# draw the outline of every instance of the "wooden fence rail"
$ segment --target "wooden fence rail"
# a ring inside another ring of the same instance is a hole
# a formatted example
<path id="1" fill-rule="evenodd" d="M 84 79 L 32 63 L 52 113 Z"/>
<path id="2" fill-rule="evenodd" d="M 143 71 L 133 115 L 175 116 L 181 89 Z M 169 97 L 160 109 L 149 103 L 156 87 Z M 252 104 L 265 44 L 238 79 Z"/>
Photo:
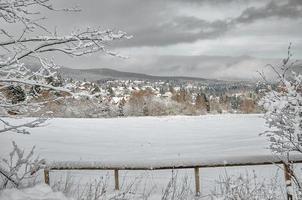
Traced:
<path id="1" fill-rule="evenodd" d="M 72 166 L 72 161 L 71 164 L 66 165 L 65 161 L 63 166 L 57 163 L 54 165 L 48 165 L 44 170 L 44 179 L 46 184 L 50 184 L 50 177 L 49 172 L 56 170 L 113 170 L 114 172 L 115 189 L 118 190 L 120 189 L 119 184 L 119 171 L 122 170 L 163 170 L 172 169 L 170 170 L 177 169 L 194 169 L 195 188 L 196 196 L 200 195 L 200 187 L 201 189 L 200 180 L 200 169 L 205 168 L 227 167 L 246 166 L 250 166 L 273 165 L 283 165 L 285 181 L 287 187 L 291 186 L 291 181 L 292 173 L 291 169 L 288 164 L 285 163 L 282 159 L 278 160 L 274 159 L 274 161 L 261 161 L 246 162 L 247 158 L 246 157 L 244 162 L 239 161 L 228 163 L 227 162 L 221 163 L 204 164 L 190 165 L 183 165 L 167 166 L 145 167 L 136 167 L 128 166 L 124 167 L 120 166 L 111 167 L 99 166 L 91 166 L 91 164 L 85 165 L 85 163 L 81 165 Z M 298 163 L 302 163 L 302 159 L 301 157 L 298 159 L 291 159 L 291 161 L 287 163 L 294 164 Z M 288 200 L 292 200 L 292 196 L 288 192 L 287 197 Z"/>

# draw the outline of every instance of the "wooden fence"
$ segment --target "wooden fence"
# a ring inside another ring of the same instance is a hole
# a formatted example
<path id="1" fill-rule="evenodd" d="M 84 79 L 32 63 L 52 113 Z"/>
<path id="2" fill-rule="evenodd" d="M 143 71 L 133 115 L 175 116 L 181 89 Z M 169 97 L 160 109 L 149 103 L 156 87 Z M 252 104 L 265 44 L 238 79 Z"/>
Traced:
<path id="1" fill-rule="evenodd" d="M 200 169 L 205 168 L 229 167 L 244 166 L 250 166 L 273 165 L 283 165 L 285 182 L 287 187 L 291 186 L 292 173 L 291 169 L 287 163 L 294 164 L 298 163 L 302 163 L 302 157 L 296 157 L 285 163 L 282 158 L 276 158 L 271 156 L 269 160 L 267 156 L 261 157 L 255 161 L 248 162 L 249 157 L 245 157 L 245 160 L 238 159 L 234 161 L 230 162 L 218 162 L 199 164 L 190 165 L 181 164 L 183 165 L 163 166 L 158 166 L 154 167 L 148 166 L 141 166 L 137 167 L 131 166 L 111 166 L 107 167 L 103 165 L 91 165 L 91 163 L 87 164 L 84 162 L 80 164 L 73 165 L 73 162 L 66 164 L 66 162 L 51 164 L 47 166 L 44 170 L 44 179 L 46 184 L 50 184 L 50 177 L 49 172 L 55 170 L 112 170 L 114 173 L 115 189 L 118 190 L 120 189 L 119 184 L 119 170 L 162 170 L 172 169 L 170 170 L 177 169 L 194 169 L 195 189 L 196 195 L 199 196 L 201 187 L 200 182 Z M 288 193 L 287 198 L 288 200 L 292 200 L 292 195 Z"/>

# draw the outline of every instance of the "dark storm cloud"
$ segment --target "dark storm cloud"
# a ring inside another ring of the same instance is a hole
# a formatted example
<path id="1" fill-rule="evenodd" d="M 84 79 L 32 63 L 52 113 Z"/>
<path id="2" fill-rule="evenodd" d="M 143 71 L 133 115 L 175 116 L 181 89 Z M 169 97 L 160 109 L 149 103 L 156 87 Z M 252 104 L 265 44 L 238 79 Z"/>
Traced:
<path id="1" fill-rule="evenodd" d="M 293 42 L 295 58 L 302 59 L 302 41 L 301 37 L 302 23 L 302 0 L 173 0 L 91 0 L 87 1 L 79 0 L 73 0 L 63 1 L 57 0 L 57 7 L 68 7 L 77 3 L 82 8 L 82 12 L 76 13 L 60 14 L 60 12 L 49 14 L 47 23 L 51 27 L 57 26 L 60 33 L 65 33 L 77 27 L 84 28 L 88 26 L 93 27 L 109 28 L 124 31 L 134 36 L 132 40 L 120 41 L 110 44 L 109 48 L 121 54 L 129 57 L 129 59 L 120 59 L 100 54 L 92 55 L 88 57 L 74 58 L 66 58 L 60 54 L 55 56 L 57 61 L 67 67 L 76 68 L 111 68 L 126 71 L 138 72 L 156 75 L 181 75 L 224 79 L 257 77 L 256 71 L 268 63 L 274 63 L 276 60 L 266 60 L 265 58 L 278 60 L 284 56 L 289 42 Z"/>
<path id="2" fill-rule="evenodd" d="M 251 23 L 255 21 L 256 20 L 263 19 L 271 17 L 286 18 L 290 18 L 294 19 L 302 17 L 302 1 L 300 0 L 290 0 L 286 3 L 277 3 L 276 1 L 272 1 L 263 7 L 259 8 L 252 7 L 248 8 L 242 12 L 242 14 L 236 19 L 234 19 L 234 22 L 241 23 Z"/>
<path id="3" fill-rule="evenodd" d="M 117 0 L 104 1 L 96 0 L 92 0 L 88 2 L 77 0 L 71 0 L 77 3 L 82 8 L 82 12 L 76 19 L 67 17 L 65 21 L 58 18 L 55 22 L 62 21 L 67 25 L 63 27 L 71 27 L 73 23 L 82 24 L 83 27 L 87 25 L 94 26 L 102 25 L 102 27 L 111 28 L 117 28 L 125 31 L 134 36 L 131 40 L 114 44 L 115 47 L 135 47 L 150 46 L 161 47 L 183 43 L 193 43 L 199 40 L 212 39 L 219 38 L 229 31 L 235 29 L 240 26 L 248 25 L 254 22 L 263 21 L 269 18 L 284 18 L 296 20 L 302 17 L 302 0 L 290 0 L 286 1 L 280 0 L 263 1 L 259 0 L 180 0 L 129 0 L 125 1 Z M 234 16 L 215 19 L 215 13 L 208 12 L 208 17 L 204 18 L 200 16 L 179 14 L 179 11 L 182 11 L 185 7 L 189 9 L 196 9 L 203 13 L 204 9 L 215 10 L 216 6 L 228 9 L 238 14 Z M 69 1 L 59 1 L 59 6 L 68 7 Z"/>
<path id="4" fill-rule="evenodd" d="M 180 43 L 189 43 L 203 38 L 204 39 L 215 38 L 225 32 L 228 28 L 228 24 L 223 21 L 218 21 L 210 22 L 193 17 L 178 17 L 171 21 L 162 24 L 151 26 L 141 30 L 137 30 L 134 34 L 134 38 L 130 41 L 123 44 L 126 46 L 163 46 Z"/>
<path id="5" fill-rule="evenodd" d="M 243 10 L 241 14 L 237 17 L 221 20 L 209 21 L 195 17 L 181 16 L 175 17 L 164 23 L 159 23 L 153 24 L 151 21 L 150 26 L 146 26 L 142 28 L 138 28 L 134 30 L 133 35 L 135 36 L 132 41 L 121 43 L 118 45 L 125 46 L 163 46 L 181 43 L 191 43 L 200 40 L 217 38 L 228 31 L 242 25 L 250 24 L 256 21 L 264 20 L 268 18 L 287 18 L 295 20 L 302 17 L 302 0 L 290 0 L 285 3 L 281 1 L 271 1 L 260 7 L 249 7 Z M 191 0 L 185 3 L 191 2 L 207 4 L 214 4 L 214 2 L 222 4 L 226 4 L 230 2 L 224 1 L 215 1 L 210 3 L 210 1 L 199 1 Z"/>

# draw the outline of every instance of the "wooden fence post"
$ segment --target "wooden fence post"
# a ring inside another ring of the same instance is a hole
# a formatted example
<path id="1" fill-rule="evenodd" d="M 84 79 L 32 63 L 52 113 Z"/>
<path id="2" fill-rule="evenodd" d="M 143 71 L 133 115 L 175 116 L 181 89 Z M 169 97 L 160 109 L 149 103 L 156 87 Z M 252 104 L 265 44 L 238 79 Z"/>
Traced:
<path id="1" fill-rule="evenodd" d="M 49 177 L 49 169 L 45 168 L 44 171 L 44 179 L 45 183 L 49 185 L 50 182 Z"/>
<path id="2" fill-rule="evenodd" d="M 285 163 L 283 164 L 284 168 L 284 171 L 285 181 L 287 193 L 287 200 L 292 200 L 293 198 L 292 194 L 288 191 L 289 189 L 292 185 L 291 179 L 292 173 L 291 168 L 290 170 L 290 165 Z"/>
<path id="3" fill-rule="evenodd" d="M 114 170 L 115 184 L 115 190 L 119 190 L 119 173 L 118 169 L 116 169 Z"/>
<path id="4" fill-rule="evenodd" d="M 200 194 L 200 181 L 199 168 L 197 167 L 194 168 L 195 180 L 195 186 L 196 196 L 199 196 Z"/>

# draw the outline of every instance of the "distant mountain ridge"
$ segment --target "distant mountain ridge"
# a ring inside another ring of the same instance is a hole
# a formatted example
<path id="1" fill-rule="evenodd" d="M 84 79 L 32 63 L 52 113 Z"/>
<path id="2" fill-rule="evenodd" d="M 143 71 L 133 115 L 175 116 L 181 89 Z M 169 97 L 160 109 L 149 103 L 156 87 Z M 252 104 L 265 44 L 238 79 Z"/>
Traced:
<path id="1" fill-rule="evenodd" d="M 76 69 L 65 67 L 60 67 L 58 70 L 60 74 L 61 74 L 63 78 L 70 78 L 81 81 L 85 80 L 93 82 L 110 79 L 115 80 L 153 80 L 151 81 L 160 80 L 164 81 L 169 80 L 195 81 L 207 83 L 223 83 L 240 82 L 237 80 L 231 81 L 227 80 L 209 79 L 199 77 L 181 76 L 161 76 L 151 75 L 143 73 L 128 72 L 116 70 L 108 68 L 98 68 L 80 69 Z M 23 60 L 31 70 L 37 70 L 40 66 L 39 62 L 33 59 L 29 60 Z"/>
<path id="2" fill-rule="evenodd" d="M 107 68 L 96 68 L 80 69 L 76 69 L 65 67 L 61 67 L 58 69 L 63 78 L 70 78 L 81 81 L 85 80 L 94 82 L 111 79 L 114 80 L 150 80 L 154 81 L 159 80 L 165 81 L 169 80 L 190 81 L 194 81 L 206 83 L 210 84 L 217 83 L 236 83 L 240 82 L 253 83 L 258 82 L 259 80 L 247 80 L 243 79 L 223 80 L 219 79 L 205 78 L 190 76 L 170 76 L 162 75 L 164 76 L 156 75 L 152 75 L 144 73 L 129 72 L 123 71 Z M 41 64 L 34 60 L 25 60 L 26 65 L 33 70 L 37 70 Z M 300 62 L 293 66 L 292 70 L 297 73 L 302 74 L 302 67 Z"/>
<path id="3" fill-rule="evenodd" d="M 188 81 L 211 82 L 227 82 L 229 81 L 224 81 L 212 79 L 208 79 L 196 77 L 176 76 L 155 76 L 142 73 L 125 72 L 107 68 L 102 68 L 96 69 L 98 68 L 86 69 L 74 69 L 63 67 L 59 69 L 60 72 L 64 78 L 72 78 L 77 80 L 81 80 L 96 81 L 108 79 L 129 80 L 164 80 L 162 81 L 169 80 L 179 80 Z"/>

